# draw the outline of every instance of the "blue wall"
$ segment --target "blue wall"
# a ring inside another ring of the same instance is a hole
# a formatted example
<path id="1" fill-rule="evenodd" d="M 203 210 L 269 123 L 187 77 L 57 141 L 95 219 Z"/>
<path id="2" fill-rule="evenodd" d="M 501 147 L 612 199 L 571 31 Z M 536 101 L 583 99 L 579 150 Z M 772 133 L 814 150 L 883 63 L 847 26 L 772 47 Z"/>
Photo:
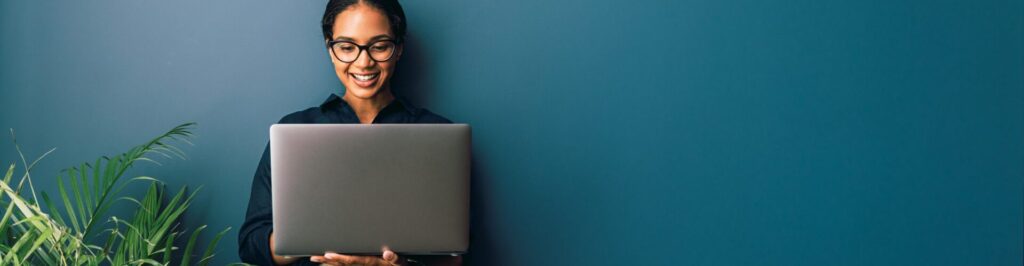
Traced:
<path id="1" fill-rule="evenodd" d="M 474 125 L 474 238 L 471 261 L 481 265 L 585 264 L 642 263 L 698 265 L 1022 265 L 1024 224 L 1024 3 L 1017 1 L 405 1 L 412 36 L 397 79 L 400 93 L 449 118 Z M 0 2 L 0 128 L 15 128 L 30 156 L 56 146 L 59 150 L 39 167 L 36 179 L 51 190 L 55 170 L 104 154 L 122 151 L 184 121 L 198 121 L 196 146 L 187 148 L 189 161 L 167 161 L 164 167 L 139 166 L 134 173 L 158 176 L 173 186 L 205 186 L 186 223 L 235 228 L 222 244 L 218 264 L 236 260 L 234 237 L 243 217 L 252 175 L 267 138 L 267 127 L 286 113 L 320 103 L 329 93 L 342 91 L 321 43 L 318 22 L 324 1 L 4 1 Z M 0 140 L 0 162 L 15 161 L 12 144 Z"/>

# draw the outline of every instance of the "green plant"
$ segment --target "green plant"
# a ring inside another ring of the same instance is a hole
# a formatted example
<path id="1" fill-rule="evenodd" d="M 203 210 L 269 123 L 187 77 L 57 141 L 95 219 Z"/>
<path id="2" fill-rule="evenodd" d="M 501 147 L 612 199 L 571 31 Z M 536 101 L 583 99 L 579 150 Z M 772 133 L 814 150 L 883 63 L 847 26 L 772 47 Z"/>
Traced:
<path id="1" fill-rule="evenodd" d="M 0 265 L 168 265 L 174 260 L 185 266 L 195 261 L 199 266 L 209 263 L 217 243 L 230 228 L 221 231 L 214 236 L 201 255 L 195 256 L 197 239 L 206 225 L 191 230 L 184 249 L 180 251 L 174 241 L 186 236 L 187 231 L 181 228 L 179 218 L 189 206 L 198 190 L 187 193 L 187 187 L 183 187 L 168 198 L 168 191 L 160 181 L 152 177 L 140 176 L 125 180 L 121 178 L 136 162 L 145 161 L 160 164 L 152 156 L 185 158 L 183 151 L 168 142 L 178 141 L 190 144 L 192 122 L 178 126 L 146 143 L 116 156 L 98 158 L 92 163 L 86 163 L 60 171 L 57 178 L 59 204 L 55 204 L 45 192 L 40 192 L 38 198 L 29 173 L 40 159 L 51 153 L 52 149 L 30 163 L 26 160 L 15 138 L 15 146 L 25 168 L 24 173 L 16 185 L 11 183 L 16 164 L 11 164 L 0 183 L 0 206 L 5 210 L 0 222 Z M 115 202 L 129 202 L 137 207 L 130 219 L 123 219 L 105 214 Z M 137 182 L 148 183 L 148 188 L 141 198 L 121 195 L 125 186 Z M 29 190 L 24 191 L 26 182 Z"/>

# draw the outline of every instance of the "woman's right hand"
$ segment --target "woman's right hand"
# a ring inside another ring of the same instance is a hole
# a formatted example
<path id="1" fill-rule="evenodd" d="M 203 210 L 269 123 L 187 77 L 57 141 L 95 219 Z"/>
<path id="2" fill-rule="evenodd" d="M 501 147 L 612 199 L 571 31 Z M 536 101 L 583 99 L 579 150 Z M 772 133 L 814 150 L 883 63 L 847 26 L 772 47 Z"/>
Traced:
<path id="1" fill-rule="evenodd" d="M 381 265 L 385 266 L 404 265 L 405 260 L 401 259 L 396 253 L 385 247 L 381 257 L 369 256 L 356 256 L 340 254 L 332 252 L 328 252 L 321 256 L 314 256 L 310 257 L 310 261 L 326 265 L 363 265 L 368 266 Z M 275 246 L 273 234 L 271 231 L 269 243 L 274 263 L 278 265 L 287 265 L 292 263 L 299 259 L 298 257 L 279 256 L 275 252 Z"/>

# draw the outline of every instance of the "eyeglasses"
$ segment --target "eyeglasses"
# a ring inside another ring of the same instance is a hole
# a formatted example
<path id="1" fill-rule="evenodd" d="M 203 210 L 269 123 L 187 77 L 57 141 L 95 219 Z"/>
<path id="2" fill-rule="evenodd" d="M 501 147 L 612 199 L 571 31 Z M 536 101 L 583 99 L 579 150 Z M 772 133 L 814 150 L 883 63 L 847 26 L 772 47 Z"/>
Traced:
<path id="1" fill-rule="evenodd" d="M 340 40 L 335 40 L 328 43 L 333 52 L 335 57 L 340 61 L 346 63 L 350 63 L 356 61 L 361 54 L 365 50 L 371 59 L 377 62 L 383 62 L 391 59 L 395 52 L 397 44 L 391 40 L 380 40 L 372 42 L 367 45 L 363 46 L 350 41 Z"/>

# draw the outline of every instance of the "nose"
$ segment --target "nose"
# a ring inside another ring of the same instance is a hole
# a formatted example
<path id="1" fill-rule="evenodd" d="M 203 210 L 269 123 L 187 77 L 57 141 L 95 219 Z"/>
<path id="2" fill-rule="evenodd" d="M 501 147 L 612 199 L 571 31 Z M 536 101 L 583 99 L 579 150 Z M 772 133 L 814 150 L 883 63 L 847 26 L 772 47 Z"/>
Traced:
<path id="1" fill-rule="evenodd" d="M 352 63 L 354 67 L 363 68 L 367 68 L 373 66 L 376 62 L 370 58 L 369 51 L 365 49 L 361 49 L 361 50 L 357 56 L 356 60 Z"/>

